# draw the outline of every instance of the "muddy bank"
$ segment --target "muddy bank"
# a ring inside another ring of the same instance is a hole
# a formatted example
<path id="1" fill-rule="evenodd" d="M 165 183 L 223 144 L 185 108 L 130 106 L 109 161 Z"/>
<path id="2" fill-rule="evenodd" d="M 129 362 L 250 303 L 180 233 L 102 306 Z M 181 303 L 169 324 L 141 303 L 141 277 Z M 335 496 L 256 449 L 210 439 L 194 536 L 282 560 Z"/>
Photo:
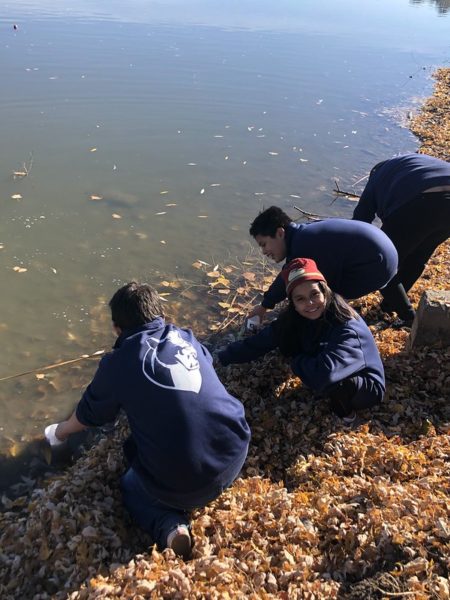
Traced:
<path id="1" fill-rule="evenodd" d="M 64 474 L 51 476 L 29 494 L 12 499 L 3 495 L 1 519 L 0 588 L 1 598 L 70 599 L 95 598 L 346 598 L 350 599 L 394 597 L 449 598 L 450 530 L 450 406 L 447 399 L 450 380 L 450 349 L 438 346 L 405 351 L 408 330 L 391 328 L 392 322 L 381 319 L 378 294 L 369 295 L 357 304 L 372 329 L 385 364 L 388 390 L 385 404 L 371 413 L 363 414 L 355 428 L 345 430 L 322 403 L 315 401 L 276 352 L 253 364 L 219 369 L 224 384 L 243 401 L 254 438 L 242 477 L 220 499 L 194 515 L 193 531 L 196 542 L 192 560 L 184 564 L 169 551 L 160 554 L 150 547 L 150 541 L 130 524 L 122 509 L 118 481 L 124 467 L 120 448 L 126 428 L 123 424 L 105 435 Z M 422 150 L 448 159 L 448 144 L 440 136 L 448 125 L 450 69 L 439 70 L 436 93 L 412 125 L 424 130 Z M 449 242 L 440 247 L 410 294 L 415 305 L 425 288 L 442 289 L 448 287 Z M 265 285 L 267 273 L 256 272 L 250 287 L 241 286 L 240 307 Z M 222 323 L 228 317 L 229 332 L 235 334 L 233 312 L 223 306 Z M 219 278 L 205 273 L 205 281 Z M 229 276 L 223 267 L 219 276 Z"/>

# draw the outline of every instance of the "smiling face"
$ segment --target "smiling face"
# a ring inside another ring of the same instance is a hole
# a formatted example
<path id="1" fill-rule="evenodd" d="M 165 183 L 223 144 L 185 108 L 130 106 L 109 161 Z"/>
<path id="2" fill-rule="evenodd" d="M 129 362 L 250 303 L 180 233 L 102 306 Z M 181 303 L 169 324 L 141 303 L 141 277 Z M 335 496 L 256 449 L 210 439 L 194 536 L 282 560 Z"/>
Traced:
<path id="1" fill-rule="evenodd" d="M 279 227 L 276 231 L 274 238 L 272 236 L 256 234 L 255 239 L 264 255 L 278 263 L 282 261 L 286 258 L 287 251 L 285 237 L 285 231 L 283 227 Z"/>
<path id="2" fill-rule="evenodd" d="M 319 319 L 324 313 L 326 306 L 326 299 L 317 281 L 304 281 L 296 285 L 292 292 L 291 297 L 292 302 L 297 313 L 301 316 L 308 319 L 313 320 Z"/>

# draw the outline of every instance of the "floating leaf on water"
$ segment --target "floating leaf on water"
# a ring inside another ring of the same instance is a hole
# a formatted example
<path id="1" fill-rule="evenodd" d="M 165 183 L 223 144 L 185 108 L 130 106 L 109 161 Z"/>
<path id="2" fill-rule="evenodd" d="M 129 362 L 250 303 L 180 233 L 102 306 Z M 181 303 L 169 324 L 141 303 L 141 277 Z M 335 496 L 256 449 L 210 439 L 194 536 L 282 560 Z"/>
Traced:
<path id="1" fill-rule="evenodd" d="M 18 266 L 16 266 L 12 269 L 16 272 L 19 273 L 23 273 L 27 271 L 27 268 L 22 267 Z"/>
<path id="2" fill-rule="evenodd" d="M 137 237 L 140 239 L 147 239 L 149 235 L 143 232 L 136 232 L 135 235 Z"/>
<path id="3" fill-rule="evenodd" d="M 160 243 L 164 245 L 166 244 L 166 241 L 165 240 L 161 240 Z"/>
<path id="4" fill-rule="evenodd" d="M 90 196 L 90 200 L 97 201 L 102 200 L 103 198 L 103 197 L 99 195 L 95 195 L 93 194 L 91 195 Z"/>
<path id="5" fill-rule="evenodd" d="M 279 154 L 280 153 L 276 152 L 271 151 L 270 150 L 269 155 L 275 156 Z"/>
<path id="6" fill-rule="evenodd" d="M 218 302 L 218 306 L 220 306 L 222 308 L 231 308 L 231 305 L 229 303 L 223 302 Z"/>
<path id="7" fill-rule="evenodd" d="M 178 205 L 175 203 L 169 203 L 164 206 L 170 207 L 174 207 Z"/>
<path id="8" fill-rule="evenodd" d="M 14 177 L 24 177 L 28 175 L 28 173 L 24 171 L 14 171 L 13 173 Z"/>
<path id="9" fill-rule="evenodd" d="M 244 278 L 245 279 L 249 281 L 254 281 L 256 277 L 255 273 L 247 271 L 248 272 L 244 272 L 242 275 Z"/>
<path id="10" fill-rule="evenodd" d="M 198 259 L 197 258 L 197 262 L 201 263 L 203 265 L 207 266 L 211 266 L 210 263 L 208 263 L 202 260 Z"/>
<path id="11" fill-rule="evenodd" d="M 168 190 L 165 190 L 160 192 L 161 195 L 168 194 L 169 193 Z"/>
<path id="12" fill-rule="evenodd" d="M 232 291 L 228 288 L 224 288 L 217 290 L 218 293 L 224 295 L 226 295 L 230 293 Z"/>
<path id="13" fill-rule="evenodd" d="M 122 219 L 122 216 L 116 213 L 113 213 L 112 216 L 112 218 L 117 219 Z"/>
<path id="14" fill-rule="evenodd" d="M 193 262 L 191 266 L 198 269 L 201 269 L 203 265 L 200 261 Z"/>
<path id="15" fill-rule="evenodd" d="M 45 379 L 45 374 L 41 373 L 36 373 L 35 375 L 36 379 L 41 380 Z"/>
<path id="16" fill-rule="evenodd" d="M 15 194 L 11 196 L 12 199 L 16 199 L 17 200 L 22 199 L 22 195 L 20 194 Z"/>
<path id="17" fill-rule="evenodd" d="M 90 149 L 90 152 L 95 152 L 98 150 L 96 149 L 98 148 L 94 147 Z"/>
<path id="18" fill-rule="evenodd" d="M 219 183 L 213 183 L 209 185 L 211 186 L 209 187 L 217 187 L 222 185 Z"/>
<path id="19" fill-rule="evenodd" d="M 198 218 L 208 218 L 208 216 L 206 215 L 198 215 Z"/>
<path id="20" fill-rule="evenodd" d="M 52 272 L 55 274 L 57 274 L 57 270 L 53 267 L 51 267 Z"/>
<path id="21" fill-rule="evenodd" d="M 230 281 L 224 277 L 222 276 L 218 278 L 216 283 L 219 284 L 226 285 L 230 284 Z"/>
<path id="22" fill-rule="evenodd" d="M 206 274 L 206 275 L 211 278 L 216 278 L 220 277 L 220 273 L 217 271 L 211 271 Z"/>
<path id="23" fill-rule="evenodd" d="M 203 188 L 200 190 L 200 194 L 204 194 L 205 192 L 205 188 Z"/>
<path id="24" fill-rule="evenodd" d="M 190 162 L 192 163 L 188 163 L 188 166 L 196 166 L 196 163 Z"/>
<path id="25" fill-rule="evenodd" d="M 0 250 L 4 249 L 4 244 L 2 243 L 0 243 Z"/>
<path id="26" fill-rule="evenodd" d="M 154 214 L 157 216 L 168 214 L 164 211 L 160 212 Z"/>

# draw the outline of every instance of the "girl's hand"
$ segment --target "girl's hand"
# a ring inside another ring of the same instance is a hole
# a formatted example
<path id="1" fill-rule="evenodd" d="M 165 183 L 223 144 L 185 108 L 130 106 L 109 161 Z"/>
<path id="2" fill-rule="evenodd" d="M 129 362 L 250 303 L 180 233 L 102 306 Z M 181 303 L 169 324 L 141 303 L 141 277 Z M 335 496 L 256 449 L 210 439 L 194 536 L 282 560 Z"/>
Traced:
<path id="1" fill-rule="evenodd" d="M 251 312 L 247 315 L 246 319 L 253 318 L 251 317 L 257 316 L 261 319 L 261 323 L 263 321 L 267 310 L 264 306 L 260 305 L 254 307 Z"/>

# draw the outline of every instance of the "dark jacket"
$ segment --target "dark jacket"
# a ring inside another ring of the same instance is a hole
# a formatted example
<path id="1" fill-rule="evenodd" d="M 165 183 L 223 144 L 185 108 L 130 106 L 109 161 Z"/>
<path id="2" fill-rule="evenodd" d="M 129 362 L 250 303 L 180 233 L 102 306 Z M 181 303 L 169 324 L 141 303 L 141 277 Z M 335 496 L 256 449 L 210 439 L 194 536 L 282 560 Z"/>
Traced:
<path id="1" fill-rule="evenodd" d="M 353 219 L 370 223 L 378 216 L 383 221 L 398 209 L 420 194 L 436 187 L 447 187 L 450 192 L 450 163 L 424 154 L 409 154 L 390 159 L 377 164 L 372 170 L 368 181 L 353 214 Z"/>
<path id="2" fill-rule="evenodd" d="M 250 434 L 242 403 L 229 394 L 219 380 L 213 368 L 211 355 L 196 339 L 190 330 L 181 329 L 159 318 L 134 330 L 125 331 L 117 340 L 113 352 L 103 358 L 91 383 L 86 390 L 77 408 L 76 415 L 80 422 L 89 426 L 98 426 L 114 420 L 121 408 L 126 414 L 138 453 L 133 466 L 145 479 L 147 486 L 158 499 L 169 503 L 221 483 L 221 479 L 246 455 Z"/>
<path id="3" fill-rule="evenodd" d="M 351 318 L 342 324 L 328 317 L 326 322 L 322 319 L 307 321 L 303 324 L 302 338 L 299 342 L 300 352 L 291 358 L 291 368 L 306 386 L 317 392 L 324 392 L 331 386 L 349 377 L 357 375 L 371 379 L 384 394 L 385 388 L 384 370 L 378 350 L 371 332 L 362 318 Z M 279 344 L 276 321 L 255 335 L 231 344 L 218 355 L 223 365 L 249 362 L 277 348 Z"/>
<path id="4" fill-rule="evenodd" d="M 388 283 L 397 272 L 398 256 L 397 251 L 388 236 L 375 226 L 346 219 L 331 218 L 322 221 L 305 224 L 290 223 L 285 229 L 285 237 L 287 252 L 286 262 L 301 257 L 314 259 L 325 278 L 330 288 L 347 299 L 358 298 L 379 289 Z M 267 308 L 272 308 L 286 297 L 285 286 L 280 273 L 264 295 L 262 305 Z"/>

